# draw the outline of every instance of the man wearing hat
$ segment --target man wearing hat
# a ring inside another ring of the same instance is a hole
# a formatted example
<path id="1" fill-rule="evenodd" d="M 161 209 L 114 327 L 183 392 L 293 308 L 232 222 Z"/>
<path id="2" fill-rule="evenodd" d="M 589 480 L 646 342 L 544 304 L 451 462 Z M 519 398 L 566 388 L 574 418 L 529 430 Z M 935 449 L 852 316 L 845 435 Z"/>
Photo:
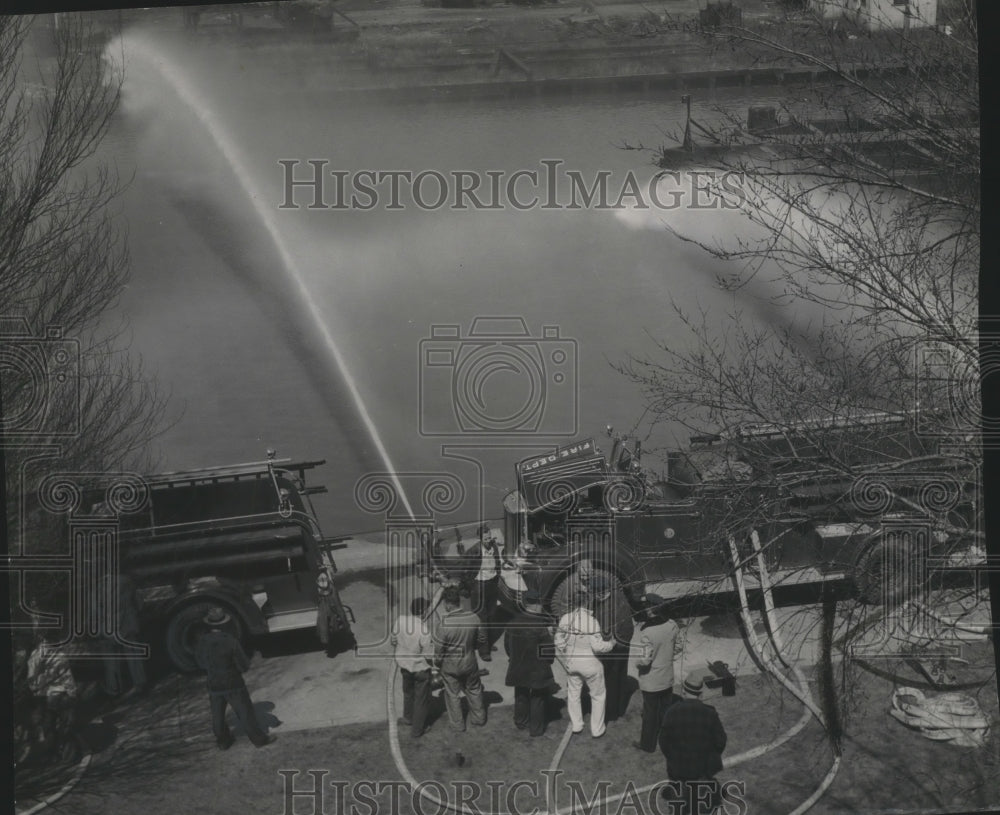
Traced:
<path id="1" fill-rule="evenodd" d="M 676 623 L 665 615 L 663 598 L 647 593 L 637 636 L 634 643 L 637 652 L 636 665 L 639 685 L 643 699 L 642 723 L 639 741 L 632 744 L 639 749 L 651 753 L 655 752 L 662 722 L 667 709 L 674 701 L 674 661 L 680 650 L 679 629 Z"/>
<path id="2" fill-rule="evenodd" d="M 524 610 L 518 613 L 508 624 L 505 632 L 504 647 L 509 659 L 505 685 L 514 687 L 514 724 L 520 730 L 527 728 L 531 737 L 543 736 L 546 728 L 545 703 L 551 689 L 555 682 L 551 666 L 554 659 L 554 643 L 547 625 L 548 621 L 543 615 L 540 598 L 536 592 L 529 589 L 523 595 Z"/>
<path id="3" fill-rule="evenodd" d="M 235 741 L 226 722 L 226 705 L 231 705 L 252 743 L 257 747 L 263 747 L 275 741 L 277 737 L 264 733 L 257 721 L 251 700 L 242 675 L 249 667 L 249 661 L 239 642 L 225 628 L 231 621 L 229 614 L 221 607 L 213 607 L 203 619 L 209 630 L 199 638 L 195 651 L 196 662 L 207 672 L 207 686 L 209 691 L 213 731 L 220 749 L 227 750 Z"/>
<path id="4" fill-rule="evenodd" d="M 667 708 L 660 733 L 659 743 L 666 760 L 667 772 L 671 780 L 677 783 L 668 797 L 680 796 L 681 801 L 689 806 L 688 812 L 712 813 L 720 804 L 719 786 L 714 776 L 723 768 L 722 755 L 727 742 L 727 737 L 715 708 L 699 701 L 704 687 L 702 674 L 690 673 L 683 682 L 683 698 Z"/>

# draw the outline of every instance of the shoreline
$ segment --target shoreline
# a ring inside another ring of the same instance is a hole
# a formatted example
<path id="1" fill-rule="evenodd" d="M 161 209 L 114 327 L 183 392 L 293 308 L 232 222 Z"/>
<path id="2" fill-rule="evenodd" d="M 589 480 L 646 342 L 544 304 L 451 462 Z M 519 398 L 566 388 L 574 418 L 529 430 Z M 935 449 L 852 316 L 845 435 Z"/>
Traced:
<path id="1" fill-rule="evenodd" d="M 551 96 L 572 97 L 578 95 L 617 93 L 638 93 L 672 91 L 684 92 L 690 89 L 701 88 L 711 91 L 721 88 L 779 87 L 786 85 L 806 85 L 839 79 L 839 73 L 812 68 L 782 69 L 767 67 L 763 68 L 737 68 L 676 72 L 554 77 L 534 79 L 433 83 L 425 82 L 407 85 L 377 85 L 331 88 L 328 93 L 333 98 L 355 99 L 362 96 L 374 102 L 397 101 L 467 101 L 489 99 L 532 98 Z M 889 70 L 906 70 L 893 65 Z"/>
<path id="2" fill-rule="evenodd" d="M 843 75 L 832 69 L 786 62 L 761 64 L 753 55 L 722 48 L 699 27 L 697 0 L 675 0 L 660 12 L 633 0 L 594 0 L 583 5 L 559 2 L 537 6 L 489 5 L 458 9 L 433 8 L 417 0 L 396 0 L 381 7 L 361 6 L 348 0 L 343 4 L 346 15 L 312 21 L 313 28 L 296 27 L 259 8 L 247 8 L 237 21 L 218 10 L 204 12 L 201 23 L 186 28 L 177 10 L 136 10 L 118 21 L 124 29 L 153 31 L 198 49 L 232 48 L 276 69 L 293 66 L 302 73 L 304 84 L 336 100 L 411 101 L 504 99 L 614 93 L 638 93 L 703 89 L 795 86 L 834 80 Z M 872 62 L 863 45 L 846 45 L 846 70 L 862 76 L 901 69 L 895 62 Z M 805 20 L 786 19 L 774 1 L 748 0 L 742 4 L 745 20 L 765 24 L 799 25 Z"/>

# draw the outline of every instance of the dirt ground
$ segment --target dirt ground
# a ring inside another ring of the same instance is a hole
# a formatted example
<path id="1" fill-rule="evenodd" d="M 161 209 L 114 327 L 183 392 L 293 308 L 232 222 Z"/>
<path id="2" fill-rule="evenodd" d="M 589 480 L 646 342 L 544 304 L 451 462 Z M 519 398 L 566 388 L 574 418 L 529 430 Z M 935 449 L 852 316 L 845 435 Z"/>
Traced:
<path id="1" fill-rule="evenodd" d="M 204 732 L 184 737 L 162 726 L 166 708 L 180 697 L 164 685 L 149 698 L 121 706 L 90 727 L 89 738 L 104 745 L 73 790 L 49 808 L 51 812 L 81 815 L 142 812 L 146 815 L 174 815 L 179 812 L 246 813 L 350 813 L 357 815 L 412 812 L 409 795 L 399 786 L 344 791 L 342 799 L 331 782 L 400 782 L 403 777 L 391 754 L 387 724 L 356 725 L 283 733 L 275 744 L 257 751 L 242 737 L 229 752 L 218 752 L 211 736 L 206 703 L 195 693 L 187 703 L 201 710 Z M 852 672 L 850 703 L 842 713 L 846 722 L 842 766 L 831 787 L 812 809 L 815 813 L 908 811 L 923 812 L 968 811 L 996 807 L 1000 800 L 1000 743 L 993 732 L 983 748 L 964 748 L 927 739 L 892 719 L 887 713 L 894 684 L 929 687 L 904 665 L 858 665 Z M 536 782 L 534 787 L 520 787 L 511 803 L 518 812 L 545 811 L 545 776 L 566 729 L 566 712 L 553 706 L 547 735 L 533 739 L 513 727 L 510 707 L 494 708 L 486 726 L 457 734 L 449 729 L 439 701 L 431 728 L 420 741 L 399 733 L 400 755 L 416 780 L 440 780 L 452 796 L 455 781 L 492 782 L 501 791 L 501 812 L 508 809 L 503 799 L 516 781 Z M 636 691 L 624 718 L 610 725 L 604 738 L 593 740 L 586 731 L 572 737 L 558 767 L 557 804 L 562 808 L 573 802 L 571 787 L 589 797 L 603 780 L 610 795 L 624 791 L 628 780 L 638 787 L 665 779 L 662 756 L 637 752 L 631 745 L 638 735 L 641 701 Z M 749 813 L 788 813 L 811 794 L 829 769 L 833 753 L 821 727 L 812 719 L 800 733 L 773 751 L 724 770 L 719 778 L 740 783 Z M 802 717 L 802 706 L 772 678 L 740 677 L 736 696 L 711 698 L 729 735 L 727 758 L 774 739 Z M 965 655 L 970 664 L 957 676 L 966 692 L 975 695 L 991 723 L 999 718 L 992 647 L 984 643 L 969 647 Z M 287 792 L 312 789 L 311 769 L 321 774 L 323 801 Z M 495 703 L 512 691 L 487 677 L 488 701 Z M 473 805 L 483 812 L 494 811 L 486 789 Z M 618 813 L 622 804 L 611 802 L 606 812 Z M 417 813 L 436 811 L 426 802 Z"/>

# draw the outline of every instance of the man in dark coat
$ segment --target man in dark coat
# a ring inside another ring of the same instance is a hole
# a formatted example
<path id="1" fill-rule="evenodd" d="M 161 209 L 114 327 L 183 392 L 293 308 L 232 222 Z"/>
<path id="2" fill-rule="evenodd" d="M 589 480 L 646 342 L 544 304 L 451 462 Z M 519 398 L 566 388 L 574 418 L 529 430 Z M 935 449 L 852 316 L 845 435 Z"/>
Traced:
<path id="1" fill-rule="evenodd" d="M 476 654 L 485 639 L 480 618 L 472 612 L 461 609 L 460 595 L 457 587 L 448 586 L 442 592 L 442 602 L 444 613 L 433 630 L 434 654 L 434 665 L 439 669 L 444 688 L 443 692 L 451 726 L 458 731 L 465 731 L 465 725 L 460 696 L 463 692 L 469 704 L 469 721 L 474 725 L 480 726 L 485 725 L 487 716 L 483 696 L 483 688 Z"/>
<path id="2" fill-rule="evenodd" d="M 242 675 L 249 667 L 249 661 L 239 642 L 224 628 L 231 622 L 231 618 L 221 607 L 211 608 L 204 620 L 209 630 L 201 636 L 196 646 L 195 655 L 198 665 L 207 672 L 207 686 L 209 691 L 213 731 L 220 749 L 227 750 L 235 741 L 225 719 L 227 703 L 232 706 L 252 743 L 257 747 L 263 747 L 275 741 L 277 737 L 264 733 L 257 721 L 251 700 Z"/>
<path id="3" fill-rule="evenodd" d="M 336 656 L 339 635 L 342 629 L 342 621 L 334 603 L 333 593 L 334 589 L 327 572 L 323 570 L 317 575 L 317 635 L 326 652 L 326 656 L 331 658 Z"/>
<path id="4" fill-rule="evenodd" d="M 543 735 L 546 729 L 545 708 L 546 699 L 555 683 L 551 666 L 554 660 L 554 648 L 553 639 L 542 613 L 539 595 L 527 590 L 523 596 L 524 612 L 516 615 L 509 623 L 505 632 L 504 645 L 509 661 L 505 685 L 514 687 L 514 724 L 520 730 L 528 728 L 530 736 L 537 737 Z"/>
<path id="5" fill-rule="evenodd" d="M 594 599 L 594 614 L 601 626 L 602 635 L 605 640 L 614 640 L 614 645 L 611 651 L 597 655 L 604 668 L 606 692 L 605 722 L 611 722 L 625 715 L 629 699 L 628 664 L 630 645 L 634 630 L 631 607 L 613 579 L 606 575 L 596 575 L 591 581 Z"/>
<path id="6" fill-rule="evenodd" d="M 723 768 L 722 757 L 727 741 L 727 737 L 715 708 L 700 701 L 703 685 L 703 678 L 697 674 L 690 674 L 683 683 L 684 698 L 673 703 L 665 713 L 659 739 L 660 747 L 666 759 L 667 772 L 673 784 L 662 791 L 663 797 L 684 802 L 689 812 L 714 813 L 721 801 L 716 774 Z"/>
<path id="7" fill-rule="evenodd" d="M 147 688 L 147 678 L 145 670 L 145 657 L 135 653 L 136 648 L 123 646 L 114 636 L 105 637 L 107 652 L 114 658 L 105 658 L 105 690 L 111 695 L 120 695 L 124 688 L 122 669 L 126 668 L 131 679 L 131 688 L 127 694 L 143 694 Z M 140 631 L 139 618 L 142 602 L 137 586 L 131 576 L 125 573 L 119 573 L 112 584 L 117 595 L 117 607 L 116 632 L 119 637 L 137 645 Z"/>

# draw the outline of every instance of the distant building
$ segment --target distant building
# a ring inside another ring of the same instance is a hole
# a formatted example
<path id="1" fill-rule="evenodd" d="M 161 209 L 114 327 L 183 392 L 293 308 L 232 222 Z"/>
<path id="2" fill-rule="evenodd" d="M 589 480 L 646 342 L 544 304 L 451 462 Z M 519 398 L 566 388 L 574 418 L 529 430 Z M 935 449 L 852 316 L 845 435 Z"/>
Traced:
<path id="1" fill-rule="evenodd" d="M 937 0 L 810 0 L 811 7 L 821 13 L 824 18 L 829 19 L 847 16 L 866 28 L 874 30 L 886 28 L 913 28 L 932 27 L 937 24 Z"/>

